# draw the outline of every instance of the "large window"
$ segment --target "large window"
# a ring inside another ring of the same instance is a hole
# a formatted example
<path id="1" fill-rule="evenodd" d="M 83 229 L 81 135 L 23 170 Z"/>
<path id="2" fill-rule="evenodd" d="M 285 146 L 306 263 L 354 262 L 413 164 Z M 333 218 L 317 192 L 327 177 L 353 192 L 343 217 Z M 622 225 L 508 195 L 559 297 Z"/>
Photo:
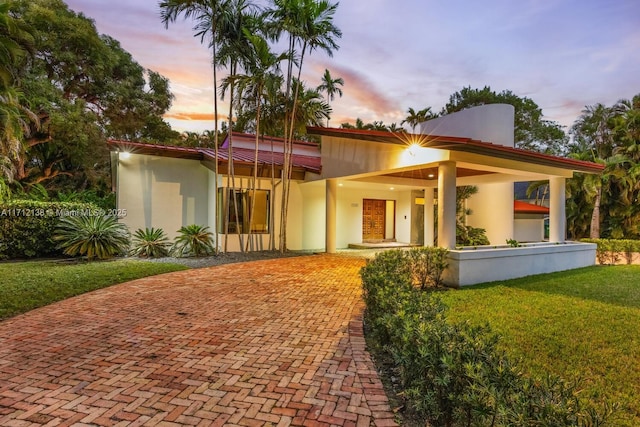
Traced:
<path id="1" fill-rule="evenodd" d="M 249 233 L 249 228 L 251 233 L 268 233 L 270 220 L 270 190 L 252 190 L 242 189 L 218 188 L 218 228 L 222 234 L 225 230 L 225 224 L 228 224 L 228 232 L 232 234 L 242 233 L 246 234 Z M 253 217 L 251 217 L 251 210 L 253 206 Z"/>

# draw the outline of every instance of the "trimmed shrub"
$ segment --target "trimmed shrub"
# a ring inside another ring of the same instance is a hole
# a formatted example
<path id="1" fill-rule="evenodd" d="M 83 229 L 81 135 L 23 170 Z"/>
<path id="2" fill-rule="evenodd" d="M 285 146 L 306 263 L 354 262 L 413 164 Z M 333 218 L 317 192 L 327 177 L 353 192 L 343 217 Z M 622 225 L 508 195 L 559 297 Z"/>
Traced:
<path id="1" fill-rule="evenodd" d="M 146 228 L 144 230 L 140 229 L 136 230 L 133 237 L 133 246 L 130 252 L 132 255 L 140 257 L 161 257 L 168 256 L 171 244 L 168 239 L 166 233 L 161 228 L 157 229 L 151 228 L 152 229 Z"/>
<path id="2" fill-rule="evenodd" d="M 447 260 L 448 250 L 443 248 L 435 247 L 421 247 L 411 249 L 406 253 L 409 259 L 414 284 L 419 285 L 422 290 L 428 287 L 439 287 L 442 283 L 442 276 L 448 265 Z"/>
<path id="3" fill-rule="evenodd" d="M 595 243 L 597 246 L 597 250 L 596 254 L 598 261 L 601 265 L 616 265 L 623 256 L 627 264 L 632 264 L 633 253 L 640 253 L 640 240 L 614 239 L 588 239 L 587 238 L 579 240 L 588 243 Z"/>
<path id="4" fill-rule="evenodd" d="M 125 254 L 129 250 L 130 240 L 130 234 L 127 227 L 118 221 L 117 216 L 91 215 L 83 215 L 79 216 L 70 216 L 61 218 L 55 232 L 53 239 L 60 242 L 58 246 L 68 256 L 85 256 L 90 260 L 95 258 L 106 259 Z"/>
<path id="5" fill-rule="evenodd" d="M 213 242 L 213 234 L 208 231 L 210 227 L 197 225 L 196 224 L 181 227 L 169 253 L 179 257 L 203 256 L 215 253 L 215 248 Z"/>
<path id="6" fill-rule="evenodd" d="M 594 406 L 586 405 L 579 398 L 577 384 L 571 384 L 557 377 L 531 378 L 509 360 L 505 352 L 498 347 L 499 337 L 487 326 L 474 326 L 466 322 L 453 324 L 446 319 L 447 306 L 432 292 L 424 292 L 412 284 L 411 261 L 398 251 L 380 253 L 361 270 L 366 308 L 365 312 L 366 332 L 374 341 L 374 347 L 385 351 L 393 360 L 394 368 L 399 374 L 406 406 L 428 425 L 441 426 L 560 426 L 603 425 L 612 410 L 597 410 Z"/>
<path id="7" fill-rule="evenodd" d="M 95 205 L 86 203 L 66 202 L 45 202 L 29 200 L 14 200 L 0 203 L 0 259 L 7 259 L 61 256 L 62 252 L 52 238 L 55 229 L 60 218 L 71 215 L 90 214 L 101 211 Z"/>

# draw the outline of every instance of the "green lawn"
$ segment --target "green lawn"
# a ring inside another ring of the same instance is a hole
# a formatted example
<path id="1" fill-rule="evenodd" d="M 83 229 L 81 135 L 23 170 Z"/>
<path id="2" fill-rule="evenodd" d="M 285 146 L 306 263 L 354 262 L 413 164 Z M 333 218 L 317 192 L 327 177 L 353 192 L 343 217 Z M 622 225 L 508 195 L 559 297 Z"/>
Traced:
<path id="1" fill-rule="evenodd" d="M 448 315 L 455 321 L 467 319 L 476 324 L 489 323 L 494 331 L 502 335 L 502 345 L 515 359 L 522 359 L 523 365 L 534 373 L 552 372 L 568 379 L 581 379 L 584 397 L 596 400 L 622 403 L 618 411 L 623 419 L 616 421 L 613 425 L 640 426 L 640 266 L 597 266 L 566 272 L 548 274 L 470 287 L 457 291 L 443 292 L 443 299 L 451 308 Z"/>
<path id="2" fill-rule="evenodd" d="M 117 260 L 111 261 L 71 264 L 52 261 L 12 262 L 0 263 L 0 319 L 4 319 L 66 298 L 97 289 L 139 278 L 158 274 L 186 269 L 186 267 L 174 264 L 156 263 L 132 260 Z"/>

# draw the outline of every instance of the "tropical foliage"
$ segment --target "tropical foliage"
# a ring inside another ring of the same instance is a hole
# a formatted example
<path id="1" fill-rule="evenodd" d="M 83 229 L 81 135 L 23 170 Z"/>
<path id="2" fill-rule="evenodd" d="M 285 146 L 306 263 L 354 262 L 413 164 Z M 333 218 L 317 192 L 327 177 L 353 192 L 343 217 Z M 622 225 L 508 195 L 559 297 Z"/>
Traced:
<path id="1" fill-rule="evenodd" d="M 95 204 L 67 201 L 62 202 L 54 201 L 26 200 L 10 200 L 5 202 L 0 202 L 0 259 L 19 259 L 41 257 L 56 257 L 62 255 L 62 250 L 57 247 L 57 242 L 52 239 L 60 217 L 80 213 L 93 213 L 100 210 Z"/>
<path id="2" fill-rule="evenodd" d="M 130 234 L 126 226 L 118 221 L 117 216 L 105 215 L 74 215 L 61 217 L 54 233 L 53 240 L 60 242 L 58 246 L 68 256 L 85 256 L 90 260 L 95 259 L 105 259 L 124 254 L 128 251 L 130 243 Z"/>
<path id="3" fill-rule="evenodd" d="M 171 243 L 163 229 L 145 228 L 144 230 L 140 229 L 136 230 L 133 235 L 132 247 L 129 254 L 140 257 L 147 257 L 151 258 L 168 256 Z"/>
<path id="4" fill-rule="evenodd" d="M 178 235 L 175 239 L 170 251 L 171 254 L 180 257 L 201 256 L 214 254 L 216 251 L 213 241 L 213 233 L 210 232 L 208 227 L 193 224 L 191 225 L 183 226 L 178 231 Z"/>
<path id="5" fill-rule="evenodd" d="M 104 196 L 110 192 L 110 178 L 109 157 L 105 142 L 106 138 L 164 141 L 177 139 L 178 135 L 161 117 L 170 107 L 173 97 L 169 91 L 168 80 L 156 72 L 144 69 L 111 37 L 98 34 L 93 21 L 70 10 L 62 0 L 16 0 L 0 4 L 0 52 L 0 107 L 2 120 L 0 124 L 2 160 L 0 167 L 2 178 L 14 187 L 27 189 L 34 184 L 42 184 L 49 192 L 93 190 Z"/>
<path id="6" fill-rule="evenodd" d="M 361 270 L 366 309 L 364 315 L 367 335 L 374 351 L 390 361 L 391 368 L 399 380 L 397 390 L 404 402 L 404 413 L 414 413 L 415 425 L 454 426 L 476 426 L 550 425 L 557 426 L 602 425 L 610 415 L 609 409 L 581 399 L 578 385 L 554 375 L 535 376 L 521 368 L 500 346 L 500 339 L 487 324 L 478 325 L 467 322 L 450 322 L 447 307 L 434 292 L 425 292 L 416 287 L 412 281 L 410 258 L 397 251 L 388 251 L 379 254 Z"/>
<path id="7" fill-rule="evenodd" d="M 583 160 L 587 160 L 603 164 L 605 168 L 601 175 L 578 174 L 574 179 L 568 181 L 567 190 L 570 199 L 567 206 L 568 232 L 573 237 L 578 238 L 587 236 L 594 239 L 599 237 L 636 239 L 640 237 L 640 161 L 640 93 L 629 100 L 621 100 L 611 107 L 598 104 L 586 107 L 571 129 L 573 140 L 569 148 L 571 156 Z"/>

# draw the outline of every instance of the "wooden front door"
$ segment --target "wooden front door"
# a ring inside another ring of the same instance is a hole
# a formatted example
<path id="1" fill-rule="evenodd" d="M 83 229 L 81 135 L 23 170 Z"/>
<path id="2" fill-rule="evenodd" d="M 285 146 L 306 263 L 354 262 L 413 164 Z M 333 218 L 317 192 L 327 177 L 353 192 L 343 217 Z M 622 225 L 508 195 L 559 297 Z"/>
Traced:
<path id="1" fill-rule="evenodd" d="M 372 240 L 383 240 L 385 237 L 386 211 L 386 200 L 364 199 L 363 202 L 363 241 Z"/>

